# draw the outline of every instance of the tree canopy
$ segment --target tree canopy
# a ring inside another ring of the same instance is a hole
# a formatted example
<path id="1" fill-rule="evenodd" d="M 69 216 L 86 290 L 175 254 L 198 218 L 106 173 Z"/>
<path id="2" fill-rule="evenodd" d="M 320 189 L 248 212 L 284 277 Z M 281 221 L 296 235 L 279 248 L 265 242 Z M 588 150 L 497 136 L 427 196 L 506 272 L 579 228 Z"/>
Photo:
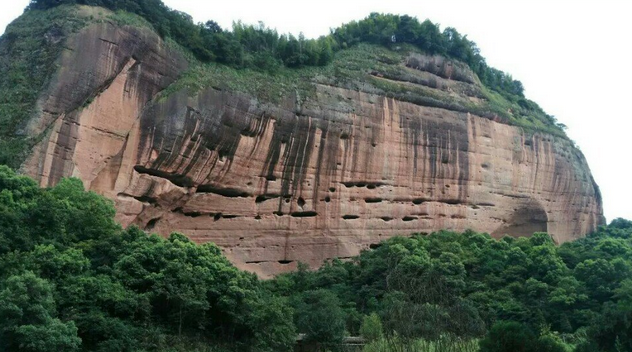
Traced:
<path id="1" fill-rule="evenodd" d="M 302 35 L 280 34 L 260 23 L 256 25 L 248 25 L 238 22 L 233 25 L 232 31 L 223 30 L 216 22 L 210 20 L 203 23 L 194 23 L 190 15 L 169 8 L 160 0 L 32 0 L 26 10 L 47 9 L 66 4 L 79 4 L 104 7 L 113 10 L 122 10 L 142 16 L 150 23 L 161 36 L 172 38 L 202 61 L 215 61 L 237 67 L 246 67 L 271 70 L 280 65 L 289 67 L 318 66 L 330 63 L 335 52 L 359 43 L 369 43 L 383 45 L 390 47 L 404 43 L 413 45 L 427 53 L 443 55 L 467 63 L 485 85 L 505 95 L 523 97 L 523 84 L 504 72 L 488 66 L 475 43 L 450 26 L 441 31 L 440 26 L 428 20 L 421 22 L 413 16 L 372 13 L 364 19 L 348 23 L 332 30 L 330 34 L 316 39 L 307 39 Z"/>
<path id="2" fill-rule="evenodd" d="M 578 348 L 594 351 L 632 351 L 632 330 L 628 323 L 632 317 L 632 222 L 618 218 L 610 225 L 583 239 L 557 246 L 546 233 L 537 233 L 529 238 L 504 238 L 498 241 L 485 234 L 468 231 L 462 234 L 446 231 L 425 235 L 392 238 L 348 261 L 334 260 L 315 271 L 301 270 L 280 276 L 270 283 L 274 292 L 289 297 L 299 297 L 305 292 L 328 290 L 336 294 L 346 314 L 346 329 L 352 334 L 361 333 L 365 318 L 377 314 L 385 334 L 406 339 L 422 338 L 434 341 L 446 335 L 473 338 L 485 337 L 481 342 L 481 351 L 560 351 L 561 338 Z"/>
<path id="3" fill-rule="evenodd" d="M 84 191 L 80 179 L 65 179 L 53 188 L 39 188 L 34 181 L 0 165 L 0 351 L 69 351 L 190 350 L 209 345 L 229 351 L 290 351 L 298 334 L 319 347 L 336 350 L 345 335 L 365 335 L 372 345 L 392 340 L 411 344 L 420 339 L 440 342 L 452 337 L 458 341 L 480 341 L 480 351 L 563 351 L 571 346 L 577 351 L 632 351 L 632 221 L 618 219 L 585 238 L 558 247 L 546 233 L 537 233 L 530 237 L 493 239 L 490 235 L 471 231 L 457 233 L 448 231 L 391 238 L 347 261 L 333 260 L 314 271 L 301 264 L 297 270 L 264 282 L 230 264 L 214 244 L 197 245 L 178 232 L 164 238 L 147 234 L 134 226 L 124 230 L 115 222 L 112 202 L 94 193 Z"/>
<path id="4" fill-rule="evenodd" d="M 296 336 L 292 317 L 293 311 L 284 299 L 271 295 L 254 274 L 240 271 L 230 264 L 215 244 L 196 245 L 181 234 L 173 234 L 167 239 L 147 234 L 134 227 L 124 230 L 114 222 L 114 209 L 110 201 L 91 192 L 86 192 L 78 179 L 66 179 L 54 188 L 41 189 L 29 178 L 17 175 L 5 166 L 0 167 L 0 351 L 54 351 L 93 350 L 104 351 L 165 350 L 181 344 L 186 346 L 207 344 L 230 346 L 230 350 L 247 351 L 289 351 Z"/>

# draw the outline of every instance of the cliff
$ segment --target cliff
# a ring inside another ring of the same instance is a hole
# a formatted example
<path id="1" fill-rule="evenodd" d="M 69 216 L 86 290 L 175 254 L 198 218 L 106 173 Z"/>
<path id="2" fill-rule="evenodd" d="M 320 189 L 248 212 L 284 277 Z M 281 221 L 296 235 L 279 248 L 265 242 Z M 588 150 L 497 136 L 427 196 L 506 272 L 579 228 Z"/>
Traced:
<path id="1" fill-rule="evenodd" d="M 558 243 L 582 237 L 603 221 L 600 194 L 582 154 L 562 133 L 523 126 L 526 121 L 538 125 L 534 118 L 518 114 L 515 105 L 485 88 L 467 65 L 439 56 L 431 56 L 402 45 L 392 50 L 364 44 L 339 52 L 333 63 L 323 68 L 283 69 L 274 74 L 232 69 L 219 64 L 200 64 L 173 43 L 165 42 L 147 26 L 126 23 L 104 14 L 60 35 L 61 50 L 55 62 L 58 68 L 38 94 L 35 109 L 23 127 L 24 134 L 32 137 L 33 144 L 21 166 L 21 171 L 37 179 L 42 186 L 51 186 L 67 175 L 80 178 L 87 187 L 115 201 L 119 222 L 165 235 L 176 230 L 199 242 L 215 242 L 236 265 L 265 276 L 294 268 L 299 260 L 314 266 L 329 258 L 351 256 L 390 236 L 444 229 L 459 230 L 472 229 L 497 235 L 527 236 L 537 231 L 549 232 Z M 0 56 L 11 54 L 0 45 Z"/>

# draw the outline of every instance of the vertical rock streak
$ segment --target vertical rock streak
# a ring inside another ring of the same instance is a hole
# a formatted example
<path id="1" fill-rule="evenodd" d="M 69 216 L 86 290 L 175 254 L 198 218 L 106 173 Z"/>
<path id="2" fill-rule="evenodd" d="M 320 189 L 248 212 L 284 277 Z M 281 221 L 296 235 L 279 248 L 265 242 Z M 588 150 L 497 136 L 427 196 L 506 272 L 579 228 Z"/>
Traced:
<path id="1" fill-rule="evenodd" d="M 61 58 L 63 68 L 42 101 L 45 113 L 31 124 L 32 133 L 40 133 L 53 118 L 54 129 L 35 149 L 23 169 L 47 187 L 65 176 L 79 176 L 87 187 L 115 200 L 118 218 L 123 225 L 135 224 L 165 235 L 173 231 L 183 232 L 198 242 L 216 242 L 235 264 L 265 276 L 293 268 L 299 260 L 316 266 L 331 257 L 349 257 L 390 236 L 443 229 L 462 230 L 470 228 L 496 235 L 528 235 L 535 231 L 549 231 L 558 242 L 572 240 L 594 229 L 602 219 L 601 198 L 582 154 L 567 140 L 543 134 L 528 135 L 518 128 L 467 113 L 412 104 L 374 94 L 315 84 L 315 96 L 298 104 L 298 93 L 277 104 L 264 103 L 244 94 L 208 88 L 193 95 L 184 90 L 159 99 L 155 97 L 186 69 L 187 63 L 177 52 L 169 50 L 155 35 L 143 30 L 103 24 L 88 27 L 68 42 L 69 47 L 86 47 L 90 50 L 75 50 Z M 474 85 L 477 81 L 471 72 L 434 57 L 413 55 L 406 63 L 410 70 L 419 70 L 436 84 Z"/>

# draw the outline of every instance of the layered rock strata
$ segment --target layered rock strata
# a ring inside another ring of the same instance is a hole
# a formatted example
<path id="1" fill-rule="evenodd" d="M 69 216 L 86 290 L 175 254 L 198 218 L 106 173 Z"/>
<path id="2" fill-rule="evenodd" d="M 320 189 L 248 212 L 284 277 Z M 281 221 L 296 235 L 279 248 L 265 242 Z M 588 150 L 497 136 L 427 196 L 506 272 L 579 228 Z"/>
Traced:
<path id="1" fill-rule="evenodd" d="M 602 220 L 601 198 L 582 154 L 565 138 L 530 132 L 471 113 L 404 102 L 383 95 L 313 82 L 313 93 L 308 99 L 293 93 L 271 104 L 246 94 L 219 88 L 205 88 L 193 94 L 185 89 L 157 98 L 158 94 L 175 81 L 188 67 L 187 61 L 148 30 L 105 23 L 88 26 L 68 40 L 58 74 L 40 99 L 40 113 L 28 126 L 32 135 L 48 131 L 21 169 L 45 186 L 54 185 L 61 177 L 78 176 L 87 187 L 114 200 L 119 221 L 125 226 L 133 224 L 163 235 L 178 230 L 196 242 L 216 242 L 236 265 L 265 276 L 293 269 L 299 261 L 315 266 L 330 258 L 355 256 L 364 248 L 392 236 L 443 229 L 484 231 L 496 235 L 527 236 L 537 231 L 548 231 L 557 242 L 569 241 L 592 231 Z M 416 80 L 400 81 L 374 76 L 394 84 L 422 85 L 476 102 L 480 84 L 471 71 L 441 58 L 414 54 L 401 63 Z"/>

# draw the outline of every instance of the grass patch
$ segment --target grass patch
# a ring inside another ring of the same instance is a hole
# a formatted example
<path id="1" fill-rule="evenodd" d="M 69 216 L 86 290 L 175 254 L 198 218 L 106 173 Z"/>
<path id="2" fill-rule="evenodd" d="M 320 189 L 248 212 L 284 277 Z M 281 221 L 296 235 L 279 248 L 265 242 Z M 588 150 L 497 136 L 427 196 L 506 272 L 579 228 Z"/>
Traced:
<path id="1" fill-rule="evenodd" d="M 445 335 L 434 341 L 422 339 L 415 339 L 411 340 L 403 339 L 396 337 L 384 338 L 368 343 L 363 347 L 362 352 L 387 352 L 400 351 L 404 352 L 408 351 L 441 352 L 476 352 L 479 350 L 478 339 L 468 339 Z"/>
<path id="2" fill-rule="evenodd" d="M 119 10 L 115 12 L 112 12 L 108 10 L 103 10 L 108 12 L 107 19 L 112 21 L 117 24 L 123 26 L 131 26 L 143 28 L 148 28 L 154 30 L 153 25 L 144 18 L 138 15 L 131 13 Z"/>
<path id="3" fill-rule="evenodd" d="M 509 98 L 483 86 L 469 85 L 458 82 L 459 88 L 478 99 L 469 99 L 465 94 L 456 94 L 434 88 L 422 79 L 411 76 L 411 69 L 406 68 L 402 63 L 410 52 L 420 52 L 410 45 L 404 45 L 395 51 L 382 46 L 369 44 L 359 44 L 351 48 L 337 52 L 332 62 L 326 66 L 296 68 L 278 67 L 271 71 L 261 71 L 253 69 L 237 69 L 217 63 L 201 63 L 189 52 L 172 41 L 170 45 L 176 46 L 188 59 L 191 65 L 190 69 L 160 95 L 161 100 L 176 92 L 185 90 L 192 96 L 206 88 L 212 88 L 237 92 L 250 95 L 265 103 L 276 103 L 294 93 L 301 100 L 315 97 L 315 84 L 325 84 L 368 93 L 378 94 L 419 105 L 440 108 L 472 114 L 492 119 L 498 119 L 505 123 L 523 128 L 527 133 L 544 132 L 560 137 L 566 138 L 564 131 L 556 125 L 554 119 L 543 112 L 535 103 L 517 96 Z M 379 73 L 381 77 L 376 77 L 373 73 Z"/>

